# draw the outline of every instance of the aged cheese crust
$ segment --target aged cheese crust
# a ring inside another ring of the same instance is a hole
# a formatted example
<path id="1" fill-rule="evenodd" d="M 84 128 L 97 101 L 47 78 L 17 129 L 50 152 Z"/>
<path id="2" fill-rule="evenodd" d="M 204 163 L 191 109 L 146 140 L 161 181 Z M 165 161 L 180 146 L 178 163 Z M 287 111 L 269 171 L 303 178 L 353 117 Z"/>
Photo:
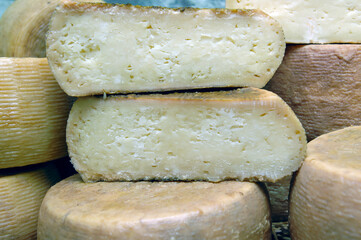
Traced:
<path id="1" fill-rule="evenodd" d="M 77 174 L 60 182 L 49 190 L 42 204 L 39 217 L 38 239 L 97 239 L 178 239 L 271 239 L 270 228 L 270 211 L 267 196 L 261 187 L 255 183 L 237 182 L 224 182 L 216 184 L 207 182 L 114 182 L 84 183 Z"/>
<path id="2" fill-rule="evenodd" d="M 361 62 L 361 45 L 356 44 L 342 45 L 337 44 L 335 45 L 301 45 L 287 46 L 285 57 L 283 62 L 278 70 L 265 88 L 277 94 L 289 104 L 296 114 L 305 128 L 308 139 L 309 141 L 320 135 L 349 126 L 361 124 L 361 72 L 360 68 Z"/>
<path id="3" fill-rule="evenodd" d="M 0 58 L 0 157 L 0 168 L 6 168 L 22 166 L 54 160 L 68 155 L 67 154 L 65 135 L 66 122 L 70 109 L 70 100 L 66 94 L 61 90 L 49 68 L 46 58 Z"/>
<path id="4" fill-rule="evenodd" d="M 254 88 L 246 88 L 233 91 L 147 95 L 113 96 L 104 99 L 95 97 L 79 98 L 73 106 L 68 120 L 67 131 L 67 144 L 72 163 L 85 181 L 150 180 L 198 180 L 219 181 L 227 179 L 271 181 L 275 181 L 297 170 L 305 155 L 306 140 L 304 129 L 290 108 L 276 95 L 270 92 Z"/>
<path id="5" fill-rule="evenodd" d="M 66 93 L 72 96 L 79 96 L 114 93 L 141 92 L 220 87 L 234 87 L 249 86 L 261 88 L 267 83 L 281 63 L 284 53 L 285 46 L 283 32 L 278 22 L 258 10 L 194 9 L 175 9 L 143 7 L 127 5 L 95 4 L 66 4 L 58 8 L 53 16 L 47 38 L 47 54 L 50 65 L 60 85 Z"/>
<path id="6" fill-rule="evenodd" d="M 48 29 L 48 25 L 52 12 L 55 10 L 56 6 L 62 2 L 71 1 L 69 0 L 15 0 L 12 4 L 5 12 L 0 19 L 0 57 L 38 57 L 42 58 L 46 56 L 45 35 Z M 90 2 L 102 2 L 101 0 L 84 0 Z M 85 1 L 83 0 L 77 0 L 80 1 Z"/>
<path id="7" fill-rule="evenodd" d="M 332 132 L 321 136 L 315 139 L 308 144 L 307 156 L 295 180 L 290 197 L 290 227 L 292 239 L 358 239 L 361 235 L 361 141 L 361 126 L 355 126 Z"/>
<path id="8" fill-rule="evenodd" d="M 226 8 L 242 8 L 260 9 L 280 22 L 284 30 L 287 43 L 361 43 L 361 13 L 361 9 L 360 2 L 356 0 L 347 1 L 341 0 L 333 1 L 331 5 L 328 0 L 311 0 L 307 1 L 299 0 L 294 1 L 284 0 L 226 0 Z"/>
<path id="9" fill-rule="evenodd" d="M 38 215 L 41 203 L 48 189 L 60 179 L 59 175 L 54 165 L 49 163 L 36 166 L 26 167 L 18 169 L 0 169 L 0 239 L 36 239 L 36 234 L 38 218 Z"/>

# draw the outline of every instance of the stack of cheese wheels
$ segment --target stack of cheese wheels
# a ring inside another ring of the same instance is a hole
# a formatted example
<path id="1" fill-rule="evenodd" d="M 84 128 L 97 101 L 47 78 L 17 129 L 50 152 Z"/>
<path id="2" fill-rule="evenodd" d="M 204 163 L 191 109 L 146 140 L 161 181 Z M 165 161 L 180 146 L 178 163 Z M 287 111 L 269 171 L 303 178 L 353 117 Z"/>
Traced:
<path id="1" fill-rule="evenodd" d="M 275 181 L 291 174 L 298 169 L 306 153 L 306 136 L 302 125 L 287 104 L 275 94 L 258 88 L 264 87 L 281 63 L 285 48 L 283 30 L 276 21 L 261 11 L 254 10 L 174 9 L 105 4 L 67 3 L 58 7 L 53 15 L 47 38 L 47 54 L 50 66 L 59 84 L 68 95 L 80 97 L 74 104 L 67 124 L 67 144 L 72 163 L 79 174 L 62 181 L 52 188 L 45 197 L 40 212 L 38 232 L 38 239 L 270 239 L 270 211 L 268 196 L 257 183 L 239 182 L 243 180 L 264 181 Z M 195 89 L 223 88 L 227 87 L 246 87 L 225 91 L 189 91 Z M 163 92 L 171 90 L 183 90 L 180 92 Z M 127 94 L 106 96 L 115 93 Z"/>
<path id="2" fill-rule="evenodd" d="M 307 157 L 295 179 L 290 196 L 290 226 L 291 234 L 293 239 L 359 239 L 361 235 L 361 140 L 361 126 L 355 126 L 332 132 L 321 136 L 308 143 Z"/>
<path id="3" fill-rule="evenodd" d="M 37 165 L 20 168 L 6 169 L 0 169 L 0 239 L 36 239 L 36 234 L 38 218 L 38 214 L 43 198 L 50 187 L 58 181 L 60 180 L 56 167 L 51 163 Z"/>
<path id="4" fill-rule="evenodd" d="M 323 134 L 339 129 L 361 123 L 361 91 L 356 91 L 361 88 L 360 74 L 361 56 L 361 27 L 359 23 L 361 19 L 361 9 L 358 1 L 338 1 L 331 4 L 324 0 L 311 0 L 307 1 L 299 0 L 292 1 L 284 0 L 226 0 L 226 8 L 234 9 L 239 8 L 260 9 L 280 22 L 284 30 L 287 45 L 284 59 L 280 67 L 265 88 L 274 92 L 284 99 L 295 112 L 306 130 L 307 138 L 311 140 Z M 277 198 L 287 199 L 289 193 L 284 190 L 289 188 L 288 184 L 281 186 L 277 195 L 277 187 L 271 186 L 272 190 Z M 286 218 L 287 204 L 283 208 L 279 205 L 274 207 L 276 218 Z M 276 199 L 270 201 L 277 203 Z"/>

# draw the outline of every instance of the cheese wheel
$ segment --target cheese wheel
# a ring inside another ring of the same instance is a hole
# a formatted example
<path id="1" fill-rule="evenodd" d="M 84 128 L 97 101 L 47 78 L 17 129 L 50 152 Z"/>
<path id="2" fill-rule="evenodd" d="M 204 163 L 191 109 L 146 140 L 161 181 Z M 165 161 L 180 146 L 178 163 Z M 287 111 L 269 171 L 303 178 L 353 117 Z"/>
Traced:
<path id="1" fill-rule="evenodd" d="M 270 79 L 282 61 L 285 47 L 282 29 L 276 21 L 260 11 L 250 11 L 217 9 L 175 9 L 105 4 L 81 4 L 67 3 L 57 9 L 53 16 L 47 37 L 47 54 L 51 68 L 60 85 L 69 96 L 81 96 L 110 93 L 142 92 L 219 87 L 237 87 L 244 86 L 263 87 Z"/>
<path id="2" fill-rule="evenodd" d="M 290 227 L 292 239 L 315 239 L 320 240 L 360 239 L 361 233 L 361 130 L 361 126 L 355 126 L 332 132 L 321 136 L 312 141 L 308 144 L 307 157 L 295 179 L 290 198 Z"/>
<path id="3" fill-rule="evenodd" d="M 361 45 L 339 45 L 299 45 L 287 46 L 285 57 L 283 62 L 272 79 L 265 88 L 276 93 L 289 104 L 296 114 L 305 128 L 308 139 L 311 140 L 320 135 L 346 127 L 361 124 L 361 118 L 361 77 Z"/>
<path id="4" fill-rule="evenodd" d="M 333 1 L 331 5 L 328 0 L 310 0 L 306 1 L 302 0 L 250 0 L 226 0 L 226 8 L 243 8 L 260 9 L 280 22 L 285 32 L 286 42 L 291 43 L 361 43 L 361 13 L 361 9 L 360 2 L 356 0 L 346 0 Z"/>
<path id="5" fill-rule="evenodd" d="M 267 189 L 268 189 L 271 207 L 272 217 L 272 222 L 280 222 L 287 221 L 289 213 L 288 209 L 289 203 L 289 197 L 290 185 L 292 177 L 293 176 L 288 176 L 274 183 L 266 183 Z"/>
<path id="6" fill-rule="evenodd" d="M 56 169 L 52 163 L 48 163 L 35 166 L 27 167 L 16 169 L 0 169 L 0 239 L 6 240 L 9 239 L 36 239 L 36 234 L 38 218 L 38 215 L 41 203 L 48 189 L 60 179 Z"/>
<path id="7" fill-rule="evenodd" d="M 45 35 L 48 29 L 48 25 L 52 13 L 58 4 L 65 1 L 70 1 L 68 0 L 16 0 L 7 9 L 2 16 L 0 20 L 0 57 L 45 57 L 46 55 Z M 76 0 L 78 1 L 99 2 L 103 2 L 100 0 Z"/>
<path id="8" fill-rule="evenodd" d="M 215 184 L 207 182 L 114 182 L 84 183 L 77 174 L 60 182 L 50 189 L 46 195 L 42 204 L 39 217 L 38 234 L 38 240 L 47 239 L 94 239 L 98 240 L 105 239 L 240 239 L 271 239 L 270 222 L 270 212 L 267 196 L 261 187 L 255 183 L 239 182 L 224 182 Z"/>
<path id="9" fill-rule="evenodd" d="M 270 181 L 275 181 L 291 174 L 298 169 L 305 155 L 306 141 L 304 129 L 290 108 L 276 95 L 267 91 L 254 88 L 246 88 L 232 91 L 180 93 L 144 95 L 112 96 L 105 99 L 98 97 L 79 98 L 74 104 L 68 120 L 67 131 L 67 144 L 72 163 L 85 181 L 148 180 L 196 180 L 219 181 L 227 179 Z"/>
<path id="10" fill-rule="evenodd" d="M 70 108 L 70 101 L 66 95 L 59 87 L 50 70 L 46 59 L 28 58 L 0 58 L 0 156 L 0 168 L 6 168 L 22 166 L 48 161 L 63 157 L 67 155 L 65 135 L 66 122 Z"/>

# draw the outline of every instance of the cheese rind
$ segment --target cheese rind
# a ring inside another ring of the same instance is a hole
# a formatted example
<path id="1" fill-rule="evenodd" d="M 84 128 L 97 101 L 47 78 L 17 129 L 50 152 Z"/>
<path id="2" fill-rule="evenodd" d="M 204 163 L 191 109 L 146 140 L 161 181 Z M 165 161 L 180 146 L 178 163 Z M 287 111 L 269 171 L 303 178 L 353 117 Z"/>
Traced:
<path id="1" fill-rule="evenodd" d="M 359 1 L 355 0 L 348 1 L 340 0 L 334 1 L 330 5 L 328 0 L 308 0 L 310 1 L 296 0 L 292 1 L 286 0 L 226 0 L 226 7 L 231 9 L 236 8 L 260 9 L 280 22 L 284 30 L 287 43 L 299 43 L 303 44 L 312 43 L 361 43 L 361 9 Z"/>
<path id="2" fill-rule="evenodd" d="M 309 141 L 320 135 L 346 127 L 361 124 L 361 90 L 361 73 L 360 69 L 361 61 L 361 45 L 352 44 L 346 45 L 334 44 L 336 45 L 299 45 L 287 46 L 285 57 L 283 62 L 275 74 L 265 88 L 279 95 L 282 99 L 286 101 L 296 114 L 305 128 L 308 139 Z"/>
<path id="3" fill-rule="evenodd" d="M 0 57 L 39 57 L 41 58 L 46 57 L 45 35 L 48 29 L 48 25 L 52 13 L 58 4 L 65 1 L 70 1 L 68 0 L 16 0 L 9 6 L 0 19 Z M 89 2 L 102 2 L 101 0 L 84 0 Z M 83 0 L 77 0 L 80 1 L 85 1 Z"/>
<path id="4" fill-rule="evenodd" d="M 65 136 L 66 121 L 70 110 L 70 100 L 66 94 L 60 88 L 51 72 L 46 58 L 0 58 L 0 157 L 0 168 L 7 168 L 23 166 L 57 159 L 67 155 Z"/>
<path id="5" fill-rule="evenodd" d="M 57 184 L 48 191 L 40 210 L 38 232 L 38 239 L 159 239 L 270 239 L 270 212 L 267 196 L 261 187 L 255 183 L 229 182 L 215 183 L 203 182 L 114 182 L 84 183 L 78 175 L 74 175 Z"/>
<path id="6" fill-rule="evenodd" d="M 0 176 L 0 239 L 36 239 L 36 234 L 38 218 L 38 215 L 41 203 L 48 189 L 60 179 L 57 171 L 54 165 L 48 163 L 37 166 L 34 166 L 17 169 L 0 169 Z"/>
<path id="7" fill-rule="evenodd" d="M 234 87 L 249 86 L 261 88 L 267 83 L 281 63 L 284 53 L 285 45 L 282 29 L 276 21 L 260 11 L 252 10 L 198 9 L 176 9 L 143 7 L 127 5 L 95 4 L 63 4 L 53 15 L 47 39 L 47 55 L 50 65 L 59 84 L 69 96 L 79 96 L 114 93 L 142 92 L 221 87 Z"/>
<path id="8" fill-rule="evenodd" d="M 150 180 L 198 180 L 219 181 L 227 179 L 274 181 L 290 174 L 298 169 L 305 155 L 306 140 L 304 130 L 292 111 L 278 96 L 270 92 L 254 88 L 246 88 L 232 91 L 146 95 L 112 96 L 105 99 L 95 97 L 79 98 L 73 106 L 68 120 L 67 131 L 67 143 L 72 163 L 85 181 Z"/>
<path id="9" fill-rule="evenodd" d="M 292 239 L 358 239 L 361 235 L 361 163 L 360 159 L 361 153 L 361 126 L 350 127 L 323 135 L 315 139 L 308 144 L 307 156 L 303 164 L 296 177 L 290 196 L 290 227 Z"/>

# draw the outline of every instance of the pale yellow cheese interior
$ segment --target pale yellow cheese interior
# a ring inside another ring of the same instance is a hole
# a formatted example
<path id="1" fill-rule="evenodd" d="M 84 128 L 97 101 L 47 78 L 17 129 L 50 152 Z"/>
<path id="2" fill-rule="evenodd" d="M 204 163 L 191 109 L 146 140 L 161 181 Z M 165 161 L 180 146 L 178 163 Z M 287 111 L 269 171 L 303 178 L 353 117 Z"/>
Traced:
<path id="1" fill-rule="evenodd" d="M 280 22 L 284 30 L 287 43 L 361 43 L 361 3 L 357 0 L 336 0 L 331 2 L 327 0 L 292 0 L 226 0 L 226 8 L 237 8 L 260 9 Z"/>
<path id="2" fill-rule="evenodd" d="M 272 76 L 282 61 L 285 46 L 282 29 L 276 21 L 268 16 L 258 11 L 243 11 L 200 9 L 173 10 L 162 8 L 143 8 L 131 6 L 88 4 L 69 4 L 57 9 L 53 17 L 47 40 L 47 56 L 56 77 L 64 91 L 73 96 L 120 92 L 134 92 L 214 87 L 241 86 L 263 87 Z"/>
<path id="3" fill-rule="evenodd" d="M 114 182 L 84 183 L 78 174 L 62 181 L 49 190 L 43 202 L 39 216 L 38 239 L 159 239 L 270 239 L 270 211 L 267 197 L 263 189 L 255 183 L 239 182 L 224 182 L 216 184 L 207 182 Z"/>
<path id="4" fill-rule="evenodd" d="M 76 169 L 85 181 L 111 180 L 203 180 L 218 181 L 226 179 L 245 179 L 274 181 L 290 174 L 298 168 L 305 154 L 305 133 L 300 123 L 290 108 L 276 95 L 268 91 L 256 89 L 241 89 L 236 91 L 215 93 L 154 95 L 134 97 L 109 97 L 105 99 L 91 97 L 78 99 L 74 105 L 68 121 L 67 132 L 67 142 L 70 156 Z"/>

